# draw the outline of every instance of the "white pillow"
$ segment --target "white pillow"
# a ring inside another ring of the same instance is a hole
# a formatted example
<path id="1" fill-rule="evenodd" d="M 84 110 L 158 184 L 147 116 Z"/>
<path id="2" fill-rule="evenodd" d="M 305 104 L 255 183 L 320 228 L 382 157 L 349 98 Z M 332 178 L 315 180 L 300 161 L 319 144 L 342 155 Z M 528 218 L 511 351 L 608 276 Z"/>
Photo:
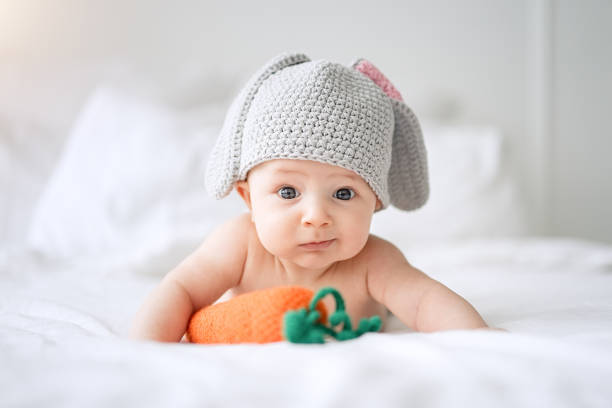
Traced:
<path id="1" fill-rule="evenodd" d="M 207 197 L 203 184 L 205 163 L 221 123 L 223 107 L 213 106 L 210 112 L 199 112 L 197 116 L 183 114 L 114 89 L 100 88 L 90 98 L 79 117 L 67 142 L 62 156 L 37 205 L 29 231 L 28 240 L 30 246 L 48 256 L 72 259 L 106 256 L 135 259 L 158 258 L 161 269 L 169 267 L 194 246 L 222 219 L 244 210 L 243 204 L 235 200 L 217 201 Z"/>
<path id="2" fill-rule="evenodd" d="M 524 218 L 524 204 L 510 171 L 501 133 L 496 128 L 462 126 L 458 127 L 429 125 L 422 126 L 427 153 L 430 182 L 430 197 L 425 206 L 415 212 L 404 212 L 391 207 L 374 215 L 372 228 L 373 232 L 401 246 L 474 238 L 522 235 L 526 233 L 526 222 Z"/>

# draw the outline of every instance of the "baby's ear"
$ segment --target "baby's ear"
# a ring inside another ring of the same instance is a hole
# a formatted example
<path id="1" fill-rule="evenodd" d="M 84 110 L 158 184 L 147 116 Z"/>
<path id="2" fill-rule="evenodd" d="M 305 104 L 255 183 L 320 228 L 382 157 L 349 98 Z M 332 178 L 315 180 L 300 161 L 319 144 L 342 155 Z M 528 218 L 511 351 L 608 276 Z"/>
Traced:
<path id="1" fill-rule="evenodd" d="M 377 211 L 382 208 L 382 202 L 377 198 L 375 206 L 375 211 Z"/>
<path id="2" fill-rule="evenodd" d="M 251 204 L 250 193 L 249 186 L 247 182 L 243 180 L 242 180 L 234 182 L 234 187 L 237 192 L 241 197 L 249 209 L 250 210 L 252 209 Z"/>

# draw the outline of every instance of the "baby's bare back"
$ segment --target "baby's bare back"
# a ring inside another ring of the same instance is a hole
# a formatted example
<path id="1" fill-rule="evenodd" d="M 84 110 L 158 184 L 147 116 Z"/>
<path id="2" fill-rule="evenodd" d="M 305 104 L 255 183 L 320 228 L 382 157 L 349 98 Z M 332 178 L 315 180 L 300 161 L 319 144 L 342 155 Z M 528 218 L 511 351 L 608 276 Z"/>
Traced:
<path id="1" fill-rule="evenodd" d="M 333 287 L 340 292 L 345 301 L 347 311 L 351 317 L 351 320 L 355 328 L 361 318 L 379 315 L 385 325 L 387 314 L 386 308 L 371 297 L 367 287 L 367 259 L 375 255 L 368 252 L 372 235 L 363 250 L 353 258 L 337 262 L 321 276 L 315 279 L 310 276 L 304 276 L 292 279 L 285 272 L 282 263 L 272 254 L 265 249 L 258 238 L 254 225 L 251 223 L 248 229 L 248 248 L 241 280 L 236 286 L 226 292 L 218 301 L 228 300 L 237 295 L 261 289 L 278 286 L 296 285 L 306 287 L 316 292 L 322 287 L 329 286 Z M 332 296 L 327 296 L 322 300 L 329 312 L 333 312 L 336 308 L 335 302 Z"/>

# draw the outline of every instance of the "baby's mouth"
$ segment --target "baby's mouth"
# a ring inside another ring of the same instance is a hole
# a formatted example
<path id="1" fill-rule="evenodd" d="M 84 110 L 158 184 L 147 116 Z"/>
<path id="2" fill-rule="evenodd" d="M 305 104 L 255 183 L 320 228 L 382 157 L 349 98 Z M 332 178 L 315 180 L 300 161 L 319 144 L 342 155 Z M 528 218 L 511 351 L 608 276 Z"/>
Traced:
<path id="1" fill-rule="evenodd" d="M 308 249 L 324 249 L 330 246 L 335 240 L 336 239 L 329 239 L 331 240 L 316 242 L 312 242 L 304 244 L 301 244 L 300 247 Z"/>

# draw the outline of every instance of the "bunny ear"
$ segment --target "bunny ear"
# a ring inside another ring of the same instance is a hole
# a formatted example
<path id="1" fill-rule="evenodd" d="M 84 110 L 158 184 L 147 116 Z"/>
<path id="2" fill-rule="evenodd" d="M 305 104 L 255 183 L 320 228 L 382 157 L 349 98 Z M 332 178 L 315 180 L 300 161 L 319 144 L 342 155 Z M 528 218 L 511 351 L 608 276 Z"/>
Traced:
<path id="1" fill-rule="evenodd" d="M 309 57 L 300 53 L 290 53 L 286 52 L 279 55 L 270 60 L 254 74 L 233 101 L 228 110 L 220 134 L 208 160 L 205 179 L 205 183 L 208 193 L 218 199 L 225 197 L 231 190 L 238 177 L 240 162 L 243 130 L 245 121 L 252 102 L 261 84 L 273 74 L 289 66 L 310 61 Z"/>
<path id="2" fill-rule="evenodd" d="M 352 63 L 351 67 L 361 72 L 367 76 L 387 94 L 390 98 L 398 100 L 403 102 L 403 98 L 397 89 L 393 85 L 387 77 L 377 68 L 370 62 L 362 58 L 359 58 Z"/>
<path id="3" fill-rule="evenodd" d="M 425 204 L 429 196 L 429 186 L 426 151 L 420 125 L 414 113 L 405 103 L 395 100 L 391 100 L 395 119 L 392 147 L 391 164 L 387 180 L 391 204 L 402 210 L 409 211 L 418 209 Z"/>
<path id="4" fill-rule="evenodd" d="M 401 95 L 385 75 L 370 62 L 361 58 L 352 63 L 352 67 L 367 76 L 389 96 L 394 111 L 394 130 L 392 142 L 392 156 L 387 181 L 391 204 L 400 209 L 408 211 L 417 209 L 426 203 L 429 195 L 429 190 L 426 151 L 420 126 L 416 116 L 408 106 L 404 103 Z"/>

